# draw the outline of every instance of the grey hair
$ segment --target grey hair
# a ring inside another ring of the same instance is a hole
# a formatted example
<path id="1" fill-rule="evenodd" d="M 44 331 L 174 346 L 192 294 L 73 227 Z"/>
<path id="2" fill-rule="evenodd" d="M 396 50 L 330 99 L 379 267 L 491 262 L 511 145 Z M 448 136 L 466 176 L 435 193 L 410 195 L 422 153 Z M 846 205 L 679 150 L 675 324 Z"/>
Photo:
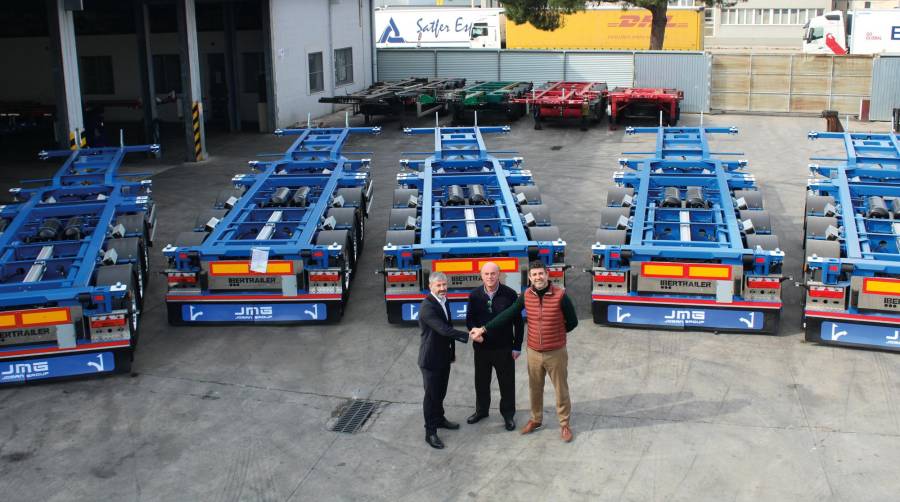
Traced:
<path id="1" fill-rule="evenodd" d="M 448 278 L 446 274 L 442 272 L 432 272 L 429 277 L 429 285 L 430 285 L 438 281 L 442 281 L 447 282 Z"/>

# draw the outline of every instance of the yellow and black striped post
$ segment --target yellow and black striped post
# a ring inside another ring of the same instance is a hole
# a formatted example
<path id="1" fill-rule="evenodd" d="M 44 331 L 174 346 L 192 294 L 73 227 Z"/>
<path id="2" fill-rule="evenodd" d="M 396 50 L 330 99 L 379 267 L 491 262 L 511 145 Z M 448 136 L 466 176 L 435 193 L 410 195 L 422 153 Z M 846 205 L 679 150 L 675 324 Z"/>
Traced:
<path id="1" fill-rule="evenodd" d="M 76 131 L 70 131 L 69 134 L 69 146 L 70 150 L 77 150 L 78 148 L 78 144 L 76 141 Z"/>
<path id="2" fill-rule="evenodd" d="M 192 123 L 194 142 L 194 149 L 195 161 L 199 161 L 202 160 L 202 149 L 200 123 L 200 103 L 195 101 L 192 105 Z"/>

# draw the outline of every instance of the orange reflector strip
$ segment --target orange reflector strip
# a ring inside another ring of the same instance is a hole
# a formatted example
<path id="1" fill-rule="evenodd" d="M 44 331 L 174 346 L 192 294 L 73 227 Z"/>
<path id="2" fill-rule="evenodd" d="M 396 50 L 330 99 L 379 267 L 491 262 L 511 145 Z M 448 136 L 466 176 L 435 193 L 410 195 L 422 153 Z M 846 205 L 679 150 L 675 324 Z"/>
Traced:
<path id="1" fill-rule="evenodd" d="M 642 275 L 650 277 L 659 277 L 680 278 L 684 276 L 684 264 L 660 263 L 646 262 L 642 264 L 641 271 Z"/>
<path id="2" fill-rule="evenodd" d="M 4 314 L 0 316 L 0 328 L 15 327 L 16 325 L 16 318 L 15 314 Z"/>
<path id="3" fill-rule="evenodd" d="M 644 262 L 641 266 L 641 274 L 647 277 L 674 278 L 686 278 L 720 280 L 732 280 L 732 268 L 728 265 L 702 264 L 682 263 L 654 262 Z"/>
<path id="4" fill-rule="evenodd" d="M 732 277 L 732 267 L 725 265 L 689 265 L 688 268 L 687 276 L 691 278 L 713 279 L 720 280 L 730 280 Z"/>
<path id="5" fill-rule="evenodd" d="M 492 262 L 498 266 L 501 272 L 515 272 L 519 271 L 519 258 L 499 257 L 501 258 L 485 258 L 434 260 L 431 271 L 449 273 L 478 273 L 485 263 Z"/>
<path id="6" fill-rule="evenodd" d="M 250 275 L 288 275 L 294 273 L 293 261 L 269 261 L 267 264 L 267 269 L 265 273 L 254 272 L 250 270 L 250 263 L 245 261 L 219 261 L 210 263 L 210 275 L 219 276 Z"/>
<path id="7" fill-rule="evenodd" d="M 436 272 L 454 273 L 469 272 L 474 272 L 475 260 L 441 260 L 433 262 L 432 270 Z"/>
<path id="8" fill-rule="evenodd" d="M 863 292 L 884 295 L 900 295 L 900 280 L 892 279 L 870 278 L 864 279 Z"/>
<path id="9" fill-rule="evenodd" d="M 69 323 L 73 322 L 68 308 L 49 308 L 47 309 L 37 309 L 22 311 L 11 311 L 0 313 L 0 329 L 17 327 L 46 326 Z"/>

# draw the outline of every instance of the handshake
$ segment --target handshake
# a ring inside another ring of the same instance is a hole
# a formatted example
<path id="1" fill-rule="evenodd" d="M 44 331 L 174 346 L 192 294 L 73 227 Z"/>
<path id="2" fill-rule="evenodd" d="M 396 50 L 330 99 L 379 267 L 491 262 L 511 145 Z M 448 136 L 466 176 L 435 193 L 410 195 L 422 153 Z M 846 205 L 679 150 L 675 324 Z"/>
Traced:
<path id="1" fill-rule="evenodd" d="M 484 335 L 487 330 L 483 327 L 475 327 L 469 330 L 469 336 L 471 341 L 480 343 L 484 341 Z"/>

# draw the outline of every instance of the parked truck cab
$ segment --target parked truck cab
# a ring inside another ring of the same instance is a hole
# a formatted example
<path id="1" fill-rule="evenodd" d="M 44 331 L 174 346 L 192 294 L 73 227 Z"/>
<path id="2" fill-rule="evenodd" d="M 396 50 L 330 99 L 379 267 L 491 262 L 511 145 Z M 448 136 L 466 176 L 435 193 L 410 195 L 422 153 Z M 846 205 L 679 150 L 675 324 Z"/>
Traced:
<path id="1" fill-rule="evenodd" d="M 842 55 L 848 53 L 846 30 L 846 25 L 842 11 L 834 11 L 813 18 L 804 25 L 804 32 L 803 53 L 814 54 L 831 54 Z"/>

